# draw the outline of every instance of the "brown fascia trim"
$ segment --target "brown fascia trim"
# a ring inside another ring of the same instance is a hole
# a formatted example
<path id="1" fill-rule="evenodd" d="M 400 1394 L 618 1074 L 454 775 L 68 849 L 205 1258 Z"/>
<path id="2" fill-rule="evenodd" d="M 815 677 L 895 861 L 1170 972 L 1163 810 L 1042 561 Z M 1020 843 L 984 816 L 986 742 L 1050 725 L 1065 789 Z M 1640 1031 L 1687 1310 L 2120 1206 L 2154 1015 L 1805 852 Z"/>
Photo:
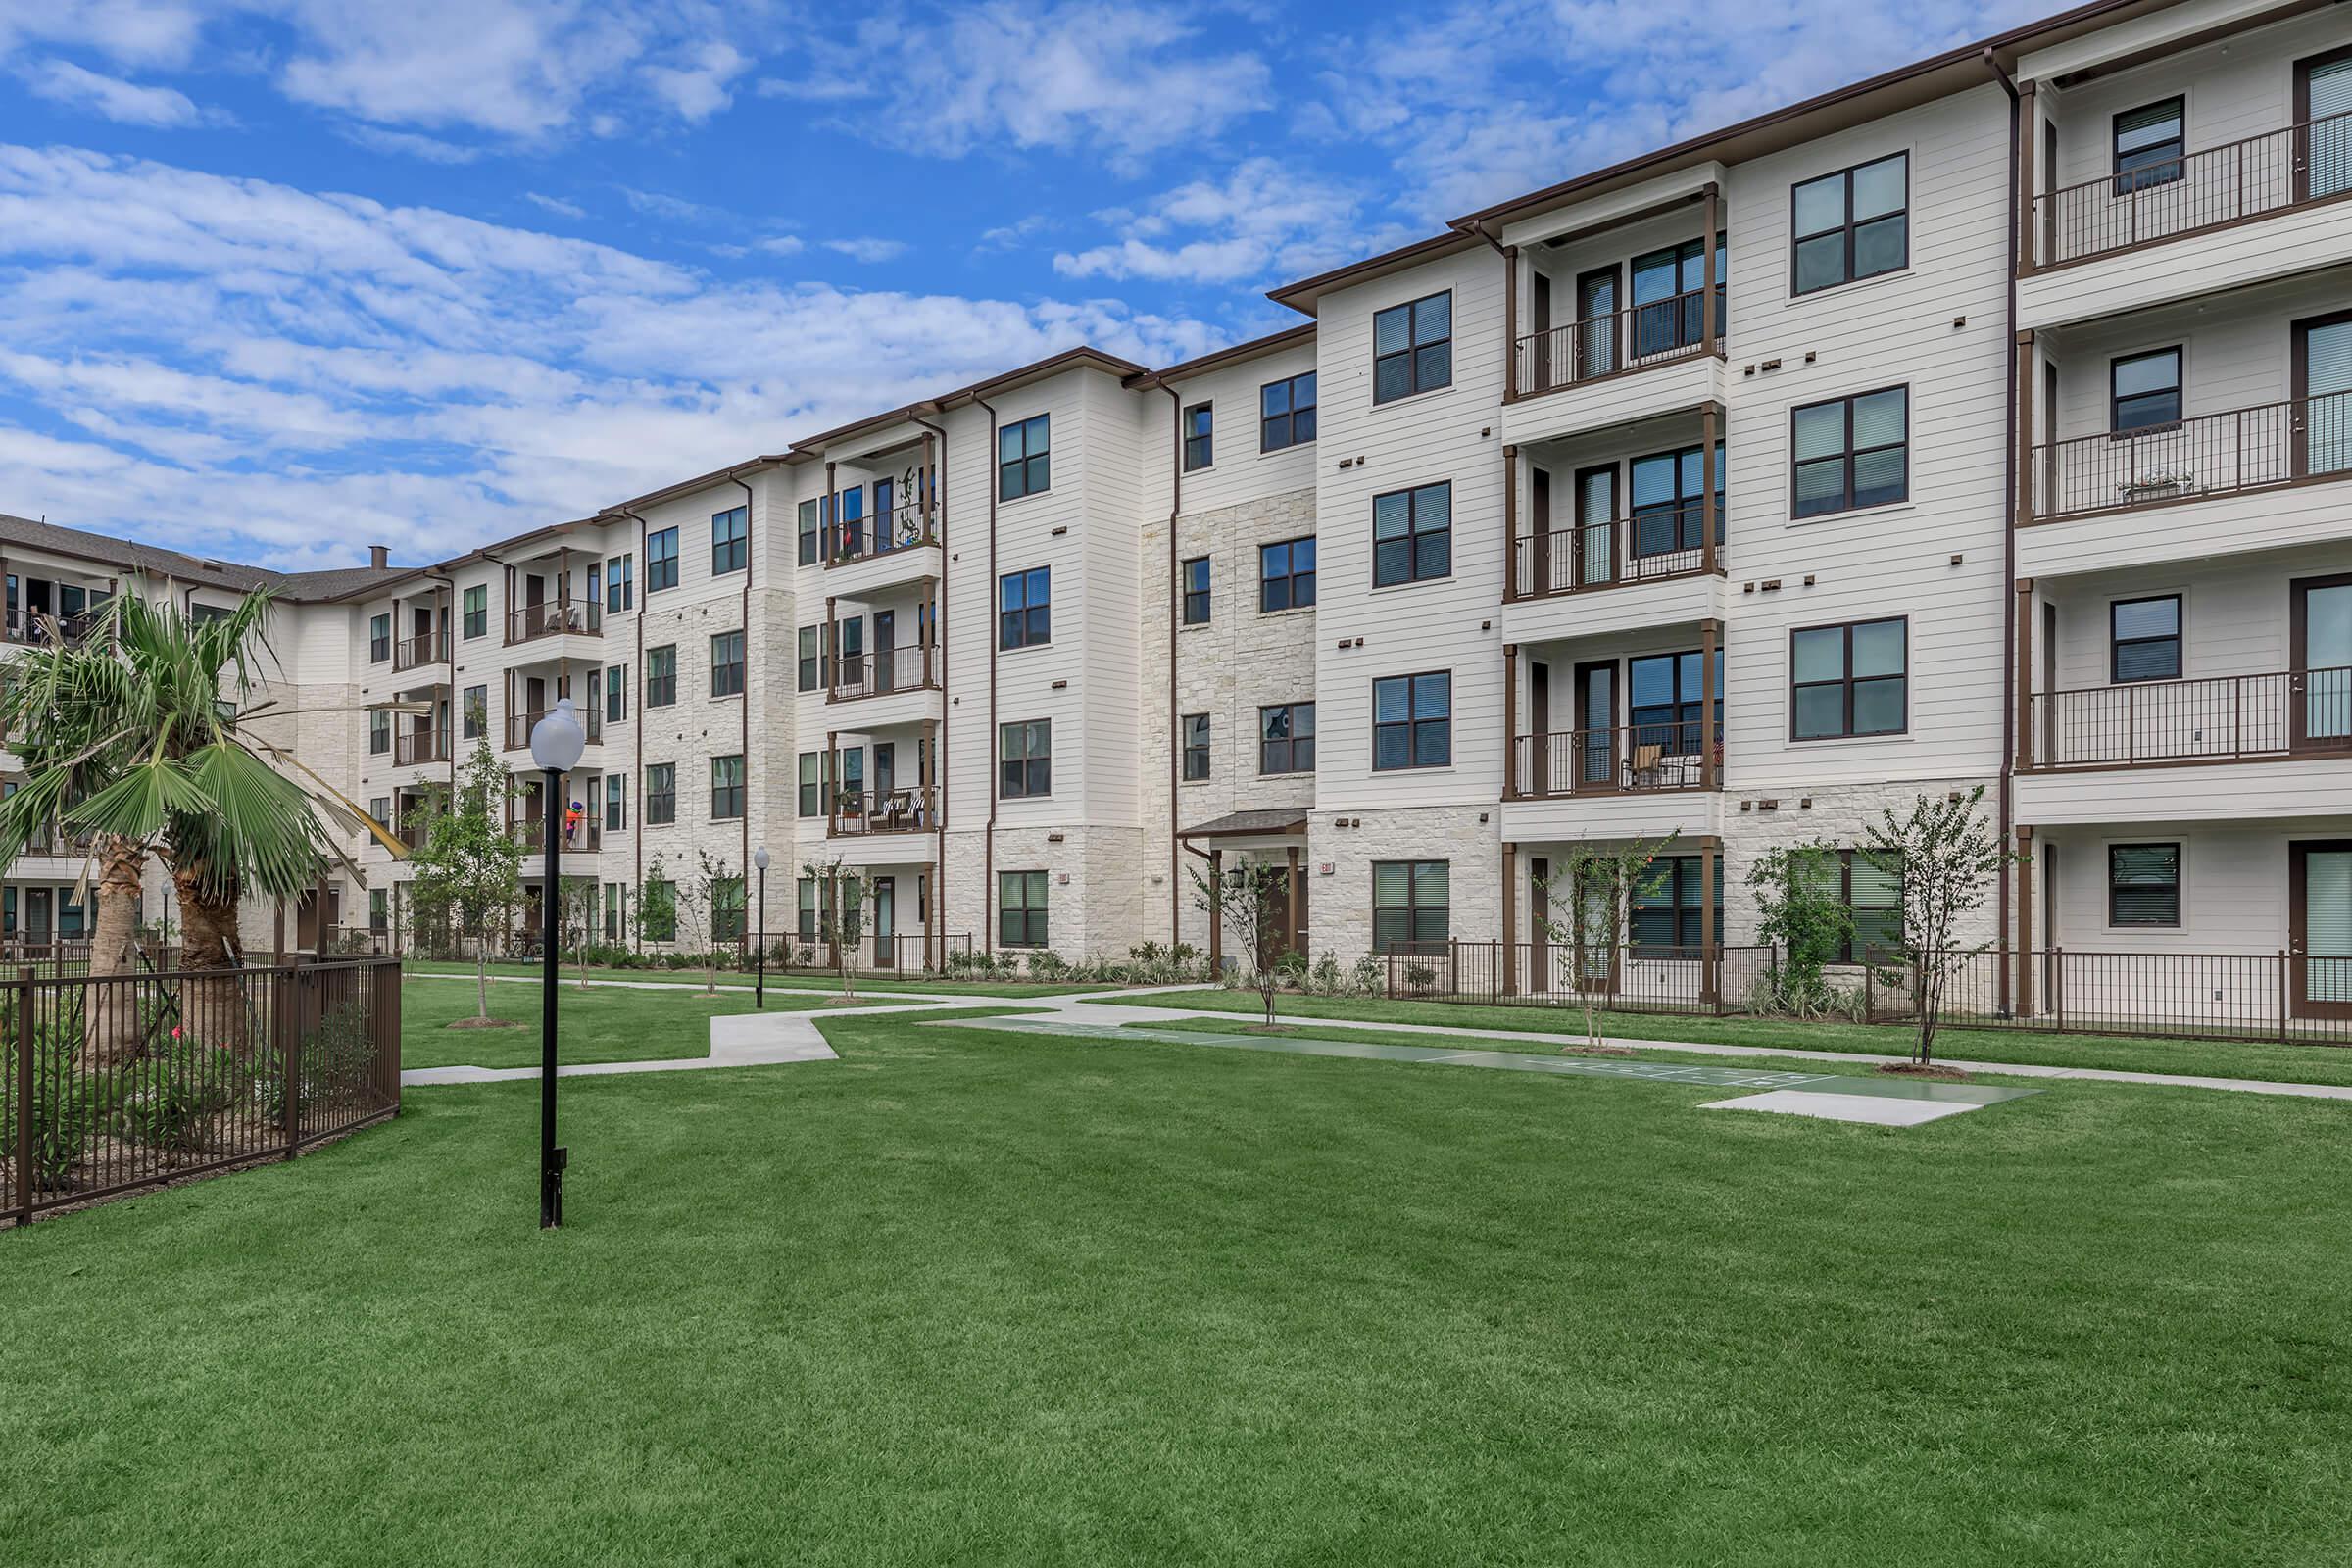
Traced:
<path id="1" fill-rule="evenodd" d="M 1352 286 L 1414 266 L 1474 247 L 1481 242 L 1466 230 L 1453 229 L 1266 292 L 1266 298 L 1312 317 L 1321 295 L 1341 286 Z"/>
<path id="2" fill-rule="evenodd" d="M 1250 340 L 1156 370 L 1129 377 L 1123 384 L 1129 390 L 1143 390 L 1197 376 L 1243 362 L 1271 355 L 1313 340 L 1318 325 L 1310 320 L 1266 336 Z"/>

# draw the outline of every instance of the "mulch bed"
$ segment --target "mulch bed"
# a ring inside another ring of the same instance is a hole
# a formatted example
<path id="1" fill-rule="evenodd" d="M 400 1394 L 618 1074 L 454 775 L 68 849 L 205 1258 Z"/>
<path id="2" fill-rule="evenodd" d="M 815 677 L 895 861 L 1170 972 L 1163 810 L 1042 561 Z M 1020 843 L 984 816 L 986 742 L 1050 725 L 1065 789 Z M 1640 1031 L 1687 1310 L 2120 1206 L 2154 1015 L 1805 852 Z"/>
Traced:
<path id="1" fill-rule="evenodd" d="M 1924 1065 L 1914 1062 L 1881 1064 L 1875 1068 L 1876 1072 L 1886 1075 L 1911 1077 L 1952 1082 L 1967 1082 L 1966 1074 L 1954 1068 L 1938 1064 Z"/>

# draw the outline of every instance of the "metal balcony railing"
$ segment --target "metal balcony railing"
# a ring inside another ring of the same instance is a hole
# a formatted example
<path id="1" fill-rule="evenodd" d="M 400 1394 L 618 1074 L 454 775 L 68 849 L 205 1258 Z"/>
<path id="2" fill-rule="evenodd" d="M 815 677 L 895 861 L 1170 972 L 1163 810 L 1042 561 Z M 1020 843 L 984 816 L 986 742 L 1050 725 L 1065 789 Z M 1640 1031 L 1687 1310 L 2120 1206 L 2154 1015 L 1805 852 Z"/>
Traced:
<path id="1" fill-rule="evenodd" d="M 1514 384 L 1520 396 L 1535 395 L 1575 384 L 1662 365 L 1705 352 L 1703 288 L 1641 303 L 1520 337 L 1514 347 Z M 1720 282 L 1716 288 L 1715 351 L 1720 355 L 1724 320 L 1725 290 Z"/>
<path id="2" fill-rule="evenodd" d="M 938 686 L 939 650 L 927 644 L 911 644 L 842 655 L 836 663 L 828 701 L 842 702 Z"/>
<path id="3" fill-rule="evenodd" d="M 2352 667 L 2135 683 L 2033 694 L 2029 768 L 2038 771 L 2126 767 L 2148 762 L 2222 761 L 2302 755 L 2352 755 Z"/>
<path id="4" fill-rule="evenodd" d="M 936 508 L 910 504 L 894 509 L 887 516 L 847 520 L 840 525 L 823 562 L 824 566 L 830 568 L 900 551 L 937 544 Z"/>
<path id="5" fill-rule="evenodd" d="M 1651 793 L 1718 788 L 1721 776 L 1722 727 L 1719 719 L 1714 726 L 1712 756 L 1702 739 L 1707 727 L 1703 720 L 1692 719 L 1516 736 L 1512 748 L 1512 783 L 1519 798 L 1550 798 L 1589 794 Z"/>
<path id="6" fill-rule="evenodd" d="M 449 641 L 445 631 L 429 631 L 399 640 L 392 647 L 392 662 L 396 671 L 402 671 L 447 661 L 449 657 Z"/>
<path id="7" fill-rule="evenodd" d="M 879 834 L 930 832 L 939 826 L 936 790 L 921 787 L 905 789 L 839 792 L 826 828 L 829 837 L 868 836 Z"/>
<path id="8" fill-rule="evenodd" d="M 2034 449 L 2033 515 L 2047 520 L 2352 475 L 2352 393 L 2336 393 L 2199 416 L 2145 429 L 2107 432 L 2044 444 Z"/>
<path id="9" fill-rule="evenodd" d="M 450 733 L 445 728 L 397 731 L 394 737 L 394 761 L 396 765 L 413 765 L 445 762 L 450 759 Z"/>
<path id="10" fill-rule="evenodd" d="M 1716 517 L 1717 541 L 1711 558 L 1705 547 L 1705 507 L 1693 505 L 1645 511 L 1632 517 L 1550 530 L 1516 540 L 1513 584 L 1515 598 L 1537 598 L 1651 582 L 1722 568 L 1724 563 L 1720 512 Z"/>
<path id="11" fill-rule="evenodd" d="M 505 645 L 513 646 L 555 635 L 601 635 L 603 612 L 601 602 L 589 600 L 559 600 L 530 605 L 509 612 L 506 617 Z"/>
<path id="12" fill-rule="evenodd" d="M 2352 113 L 2312 121 L 2054 190 L 2034 197 L 2032 230 L 2035 264 L 2045 269 L 2144 247 L 2352 194 Z"/>

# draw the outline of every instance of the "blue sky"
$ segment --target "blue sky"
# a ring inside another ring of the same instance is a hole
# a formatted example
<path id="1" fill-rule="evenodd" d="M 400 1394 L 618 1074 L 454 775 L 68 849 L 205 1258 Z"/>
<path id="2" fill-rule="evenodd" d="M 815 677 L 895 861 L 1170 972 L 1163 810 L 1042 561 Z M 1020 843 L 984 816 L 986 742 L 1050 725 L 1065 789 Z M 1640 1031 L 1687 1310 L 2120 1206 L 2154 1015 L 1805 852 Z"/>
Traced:
<path id="1" fill-rule="evenodd" d="M 1820 2 L 1550 0 L 1420 6 L 992 4 L 821 10 L 760 0 L 0 0 L 0 510 L 292 568 L 346 564 L 379 540 L 416 562 L 573 515 L 847 419 L 1085 341 L 1144 363 L 1166 363 L 1298 320 L 1262 298 L 1267 287 L 1424 234 L 1476 206 L 1993 31 L 2043 8 L 2005 0 L 1922 0 L 1895 16 Z"/>

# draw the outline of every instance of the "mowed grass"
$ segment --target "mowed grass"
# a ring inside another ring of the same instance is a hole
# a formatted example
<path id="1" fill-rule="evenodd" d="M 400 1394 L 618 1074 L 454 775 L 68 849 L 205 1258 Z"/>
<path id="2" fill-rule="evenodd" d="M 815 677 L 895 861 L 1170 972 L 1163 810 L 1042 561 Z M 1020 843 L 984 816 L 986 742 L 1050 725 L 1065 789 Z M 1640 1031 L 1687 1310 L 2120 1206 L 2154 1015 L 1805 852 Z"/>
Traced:
<path id="1" fill-rule="evenodd" d="M 2248 1041 L 2197 1041 L 1948 1028 L 1938 1031 L 1935 1053 L 1941 1058 L 2352 1086 L 2352 1048 Z M 1901 1056 L 1911 1054 L 1916 1036 L 1908 1026 L 1796 1022 L 1784 1019 L 1606 1012 L 1599 1016 L 1604 1037 Z M 1529 1032 L 1583 1036 L 1584 1012 L 1572 1007 L 1462 1004 L 1284 994 L 1278 1000 L 1278 1016 L 1342 1021 L 1403 1022 L 1506 1033 Z M 1262 1018 L 1262 1002 L 1255 991 L 1203 988 L 1120 998 L 1121 1004 L 1223 1011 Z"/>
<path id="2" fill-rule="evenodd" d="M 428 1563 L 1582 1564 L 2312 1564 L 2352 1560 L 2352 1106 L 2072 1082 L 1997 1107 L 1904 1131 L 1696 1109 L 1723 1090 L 993 1033 L 849 1014 L 828 1023 L 841 1062 L 572 1081 L 564 1091 L 568 1228 L 536 1231 L 533 1085 L 413 1090 L 401 1119 L 297 1161 L 111 1205 L 0 1238 L 0 1422 L 13 1476 L 0 1494 L 0 1555 L 46 1562 Z"/>
<path id="3" fill-rule="evenodd" d="M 705 1056 L 710 1052 L 709 1020 L 714 1016 L 754 1011 L 752 993 L 723 992 L 715 997 L 699 996 L 694 988 L 657 991 L 579 985 L 568 978 L 562 987 L 559 1013 L 560 1059 L 566 1064 Z M 494 982 L 489 993 L 490 1015 L 516 1023 L 508 1029 L 451 1029 L 451 1022 L 477 1015 L 477 987 L 453 979 L 415 979 L 402 984 L 403 1067 L 416 1068 L 460 1064 L 492 1067 L 536 1066 L 541 1054 L 542 991 L 533 986 Z M 824 1005 L 823 996 L 794 993 L 766 998 L 769 1011 L 805 1010 Z"/>
<path id="4" fill-rule="evenodd" d="M 1015 998 L 1073 994 L 1117 989 L 1100 983 L 995 981 L 898 980 L 860 975 L 856 979 L 856 992 L 933 994 Z M 708 970 L 624 968 L 591 965 L 589 978 L 634 983 L 704 987 L 709 981 Z M 768 990 L 808 991 L 829 994 L 840 991 L 840 980 L 834 972 L 782 971 L 770 968 L 765 983 Z M 404 971 L 420 974 L 476 974 L 472 963 L 404 959 Z M 544 972 L 536 963 L 493 962 L 488 969 L 493 977 L 535 978 Z M 751 970 L 720 969 L 716 980 L 722 988 L 753 988 L 756 976 Z M 566 966 L 563 972 L 575 981 L 579 973 L 577 966 Z"/>

